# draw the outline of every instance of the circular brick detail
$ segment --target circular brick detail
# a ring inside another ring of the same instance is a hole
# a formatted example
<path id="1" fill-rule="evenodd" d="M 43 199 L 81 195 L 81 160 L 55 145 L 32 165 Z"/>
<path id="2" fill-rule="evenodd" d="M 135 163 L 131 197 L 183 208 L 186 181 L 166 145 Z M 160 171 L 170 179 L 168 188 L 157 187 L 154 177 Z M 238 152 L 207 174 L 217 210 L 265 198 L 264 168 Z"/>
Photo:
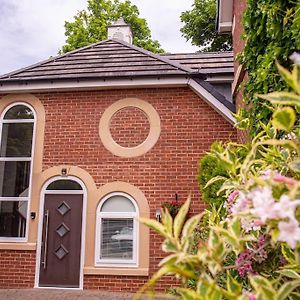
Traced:
<path id="1" fill-rule="evenodd" d="M 127 107 L 120 110 L 113 115 L 110 121 L 110 129 L 111 135 L 114 141 L 119 145 L 123 147 L 135 147 L 139 145 L 145 141 L 149 133 L 150 129 L 150 125 L 147 117 L 145 113 L 141 109 L 134 107 Z"/>
<path id="2" fill-rule="evenodd" d="M 156 143 L 159 138 L 161 129 L 160 124 L 160 117 L 152 105 L 143 100 L 135 98 L 126 98 L 115 102 L 105 110 L 100 120 L 99 129 L 99 134 L 102 142 L 106 149 L 115 155 L 121 157 L 135 157 L 140 156 L 148 152 Z"/>

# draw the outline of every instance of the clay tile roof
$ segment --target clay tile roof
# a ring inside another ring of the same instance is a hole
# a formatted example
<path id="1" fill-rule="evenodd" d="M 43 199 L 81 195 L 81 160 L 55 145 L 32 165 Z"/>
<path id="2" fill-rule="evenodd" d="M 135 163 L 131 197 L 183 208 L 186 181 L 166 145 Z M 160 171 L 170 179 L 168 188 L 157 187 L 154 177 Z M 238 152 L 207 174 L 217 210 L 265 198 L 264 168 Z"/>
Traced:
<path id="1" fill-rule="evenodd" d="M 191 68 L 194 72 L 196 71 L 200 73 L 200 74 L 204 74 L 209 75 L 209 74 L 232 73 L 234 72 L 234 59 L 233 52 L 205 52 L 203 53 L 193 53 L 171 54 L 164 54 L 163 56 L 169 59 L 170 61 L 178 63 L 185 67 Z"/>
<path id="2" fill-rule="evenodd" d="M 123 77 L 150 76 L 179 75 L 186 75 L 193 71 L 189 68 L 179 64 L 175 61 L 169 61 L 166 57 L 158 55 L 122 41 L 110 39 L 94 44 L 90 45 L 56 57 L 49 59 L 28 67 L 0 76 L 0 82 L 15 81 L 28 81 L 43 80 L 66 79 L 79 79 Z"/>

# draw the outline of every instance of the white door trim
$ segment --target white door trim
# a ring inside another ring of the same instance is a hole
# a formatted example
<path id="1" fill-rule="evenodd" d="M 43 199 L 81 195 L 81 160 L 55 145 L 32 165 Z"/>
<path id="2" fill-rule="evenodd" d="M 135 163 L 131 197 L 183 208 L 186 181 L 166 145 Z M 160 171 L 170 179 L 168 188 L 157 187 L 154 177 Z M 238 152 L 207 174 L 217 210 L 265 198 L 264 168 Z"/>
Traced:
<path id="1" fill-rule="evenodd" d="M 81 185 L 82 190 L 76 190 L 76 193 L 74 190 L 70 193 L 70 191 L 66 190 L 56 191 L 57 194 L 82 194 L 83 195 L 82 218 L 81 246 L 80 269 L 80 273 L 79 288 L 63 288 L 69 290 L 83 290 L 83 278 L 84 274 L 83 274 L 85 254 L 85 244 L 86 220 L 87 198 L 87 190 L 84 183 L 78 178 L 74 176 L 63 177 L 61 176 L 56 176 L 51 178 L 45 182 L 41 191 L 40 200 L 39 216 L 38 227 L 38 235 L 36 253 L 36 266 L 35 279 L 35 283 L 34 288 L 45 288 L 43 287 L 39 287 L 40 263 L 41 257 L 41 247 L 43 223 L 43 216 L 44 208 L 45 194 L 53 194 L 53 191 L 49 190 L 48 192 L 46 189 L 52 182 L 59 180 L 71 180 L 75 181 Z M 47 287 L 47 289 L 51 288 L 56 289 L 62 289 L 58 287 Z"/>

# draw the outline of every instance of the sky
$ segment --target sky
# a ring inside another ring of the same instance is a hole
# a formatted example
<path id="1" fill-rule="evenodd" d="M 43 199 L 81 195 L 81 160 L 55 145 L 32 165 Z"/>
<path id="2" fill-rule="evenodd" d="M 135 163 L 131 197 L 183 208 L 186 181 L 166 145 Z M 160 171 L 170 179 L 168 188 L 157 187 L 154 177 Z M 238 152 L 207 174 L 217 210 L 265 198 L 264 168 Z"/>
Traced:
<path id="1" fill-rule="evenodd" d="M 64 22 L 73 20 L 74 15 L 80 10 L 85 9 L 87 5 L 87 0 L 0 0 L 0 74 L 4 74 L 49 58 L 51 56 L 55 56 L 65 41 L 64 30 Z M 167 52 L 194 52 L 199 49 L 192 45 L 181 36 L 180 29 L 183 25 L 180 21 L 180 16 L 181 12 L 188 10 L 192 7 L 193 0 L 131 0 L 139 9 L 141 17 L 146 19 L 151 30 L 153 39 L 157 39 Z"/>

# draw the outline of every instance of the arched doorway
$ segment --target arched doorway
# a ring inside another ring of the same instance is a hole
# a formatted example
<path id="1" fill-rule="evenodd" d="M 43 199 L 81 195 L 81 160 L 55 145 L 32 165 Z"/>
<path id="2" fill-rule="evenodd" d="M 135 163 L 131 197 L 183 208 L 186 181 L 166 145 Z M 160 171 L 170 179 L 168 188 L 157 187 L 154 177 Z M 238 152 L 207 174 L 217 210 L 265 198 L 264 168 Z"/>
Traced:
<path id="1" fill-rule="evenodd" d="M 36 287 L 75 288 L 82 288 L 83 280 L 83 274 L 84 228 L 85 221 L 86 191 L 83 183 L 75 177 L 70 176 L 68 177 L 59 177 L 53 178 L 46 183 L 42 191 L 40 216 L 39 225 L 39 236 L 37 258 L 37 268 Z"/>

